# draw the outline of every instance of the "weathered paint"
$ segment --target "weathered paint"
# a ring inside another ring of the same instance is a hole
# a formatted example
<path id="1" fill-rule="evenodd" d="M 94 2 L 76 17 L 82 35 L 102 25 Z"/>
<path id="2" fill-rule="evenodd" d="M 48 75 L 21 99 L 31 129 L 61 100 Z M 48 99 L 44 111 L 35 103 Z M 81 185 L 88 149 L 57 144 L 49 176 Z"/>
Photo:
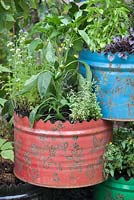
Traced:
<path id="1" fill-rule="evenodd" d="M 96 184 L 104 181 L 102 172 L 103 166 L 103 161 L 102 156 L 104 152 L 106 144 L 112 140 L 112 123 L 108 121 L 102 120 L 95 121 L 91 120 L 90 122 L 85 121 L 81 123 L 70 124 L 69 122 L 62 123 L 61 121 L 57 121 L 54 125 L 49 121 L 45 123 L 41 120 L 35 123 L 34 128 L 30 129 L 29 121 L 27 117 L 22 118 L 14 114 L 14 135 L 15 157 L 15 175 L 20 179 L 29 183 L 41 186 L 57 188 L 74 188 L 88 186 Z"/>
<path id="2" fill-rule="evenodd" d="M 133 121 L 134 119 L 134 53 L 133 55 L 129 55 L 127 60 L 120 58 L 115 53 L 115 57 L 113 61 L 111 63 L 108 59 L 108 55 L 104 55 L 104 53 L 92 53 L 88 50 L 83 50 L 80 54 L 80 60 L 82 60 L 89 64 L 91 68 L 92 74 L 93 72 L 93 77 L 96 81 L 98 86 L 97 94 L 97 98 L 100 103 L 101 108 L 102 110 L 103 118 L 105 119 L 119 121 Z M 80 65 L 80 70 L 83 75 L 85 76 L 86 72 L 84 67 Z"/>
<path id="3" fill-rule="evenodd" d="M 132 178 L 128 181 L 127 181 L 123 178 L 116 180 L 113 178 L 108 180 L 103 183 L 99 184 L 98 185 L 94 187 L 94 200 L 133 200 L 134 198 L 134 178 Z"/>

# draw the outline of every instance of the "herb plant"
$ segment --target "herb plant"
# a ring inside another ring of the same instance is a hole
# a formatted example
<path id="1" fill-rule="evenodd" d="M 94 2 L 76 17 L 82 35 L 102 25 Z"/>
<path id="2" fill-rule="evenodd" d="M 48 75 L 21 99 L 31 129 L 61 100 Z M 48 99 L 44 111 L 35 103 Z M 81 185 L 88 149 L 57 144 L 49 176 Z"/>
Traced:
<path id="1" fill-rule="evenodd" d="M 94 89 L 95 89 L 93 83 L 90 81 L 85 81 L 85 80 L 81 75 L 81 90 L 76 93 L 72 91 L 70 97 L 69 95 L 70 107 L 71 112 L 70 117 L 75 121 L 80 121 L 85 120 L 98 119 L 102 117 L 101 112 L 101 110 L 96 98 L 96 95 Z"/>
<path id="2" fill-rule="evenodd" d="M 129 26 L 129 15 L 130 11 L 127 7 L 123 0 L 95 0 L 86 0 L 84 4 L 85 4 L 86 8 L 85 8 L 87 19 L 86 17 L 85 28 L 84 30 L 79 30 L 80 35 L 82 36 L 91 51 L 103 51 L 106 45 L 111 43 L 113 36 L 124 36 L 128 34 Z"/>
<path id="3" fill-rule="evenodd" d="M 107 145 L 106 150 L 104 154 L 104 175 L 106 178 L 115 176 L 117 178 L 123 176 L 124 178 L 133 177 L 134 175 L 134 132 L 133 128 L 129 128 L 121 127 L 119 128 L 114 130 L 113 141 L 113 143 L 111 142 Z"/>

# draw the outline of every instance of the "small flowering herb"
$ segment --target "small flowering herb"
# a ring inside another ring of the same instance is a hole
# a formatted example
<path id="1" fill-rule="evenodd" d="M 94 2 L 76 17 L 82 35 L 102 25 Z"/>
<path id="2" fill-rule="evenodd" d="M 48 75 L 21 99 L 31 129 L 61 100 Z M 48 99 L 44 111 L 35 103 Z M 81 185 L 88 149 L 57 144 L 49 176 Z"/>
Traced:
<path id="1" fill-rule="evenodd" d="M 93 119 L 96 120 L 102 117 L 101 110 L 98 102 L 97 101 L 96 95 L 94 91 L 93 93 L 93 84 L 88 82 L 83 79 L 83 84 L 81 86 L 82 88 L 83 89 L 76 93 L 73 91 L 70 93 L 69 98 L 70 104 L 70 108 L 71 112 L 70 117 L 72 120 L 73 121 L 78 121 L 89 120 Z"/>
<path id="2" fill-rule="evenodd" d="M 36 102 L 36 104 L 38 100 L 38 96 L 35 88 L 34 92 L 32 89 L 27 95 L 25 95 L 21 96 L 21 99 L 18 95 L 16 99 L 17 92 L 18 93 L 24 86 L 24 84 L 28 78 L 29 78 L 35 73 L 38 71 L 39 71 L 39 66 L 41 69 L 40 63 L 39 63 L 37 58 L 38 54 L 38 52 L 35 52 L 34 56 L 31 55 L 29 51 L 29 44 L 27 43 L 28 37 L 28 33 L 21 30 L 19 33 L 18 38 L 15 38 L 14 41 L 11 41 L 7 43 L 7 46 L 9 50 L 8 61 L 8 63 L 10 71 L 8 78 L 9 79 L 7 85 L 6 83 L 6 88 L 7 94 L 10 94 L 10 98 L 12 99 L 14 106 L 19 107 L 26 107 L 27 110 L 30 110 L 30 106 L 35 104 L 33 103 Z M 30 100 L 26 102 L 26 99 L 28 99 Z M 33 96 L 34 93 L 34 98 Z"/>
<path id="3" fill-rule="evenodd" d="M 127 55 L 129 54 L 133 54 L 134 52 L 134 30 L 131 28 L 129 32 L 129 35 L 128 35 L 124 37 L 120 37 L 122 36 L 115 37 L 113 38 L 113 42 L 107 45 L 105 49 L 104 50 L 104 51 L 106 54 L 110 52 L 113 54 L 118 53 L 118 55 L 120 58 L 127 59 Z"/>

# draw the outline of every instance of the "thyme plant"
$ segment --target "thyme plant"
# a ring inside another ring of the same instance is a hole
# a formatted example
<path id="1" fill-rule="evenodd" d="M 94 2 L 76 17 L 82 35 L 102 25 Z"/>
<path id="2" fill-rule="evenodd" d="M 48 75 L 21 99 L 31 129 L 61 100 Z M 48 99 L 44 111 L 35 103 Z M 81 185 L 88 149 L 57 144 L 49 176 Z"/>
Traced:
<path id="1" fill-rule="evenodd" d="M 81 77 L 83 80 L 83 82 L 81 86 L 81 90 L 76 93 L 73 90 L 71 93 L 69 97 L 70 104 L 70 108 L 71 112 L 70 116 L 73 121 L 79 121 L 95 119 L 96 120 L 102 117 L 101 110 L 98 102 L 97 101 L 96 95 L 94 89 L 93 90 L 93 85 L 92 81 L 91 83 L 87 81 L 82 77 Z"/>

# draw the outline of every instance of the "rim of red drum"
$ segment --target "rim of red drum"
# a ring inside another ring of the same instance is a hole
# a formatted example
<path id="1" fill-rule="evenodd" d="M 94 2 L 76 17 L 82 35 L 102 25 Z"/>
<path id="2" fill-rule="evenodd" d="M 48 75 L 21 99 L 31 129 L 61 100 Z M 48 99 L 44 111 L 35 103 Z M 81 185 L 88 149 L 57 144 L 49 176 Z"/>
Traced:
<path id="1" fill-rule="evenodd" d="M 19 129 L 25 131 L 29 133 L 36 134 L 55 135 L 59 135 L 60 130 L 62 132 L 63 130 L 65 134 L 68 135 L 68 136 L 74 134 L 72 135 L 87 134 L 93 134 L 93 132 L 98 133 L 99 133 L 107 129 L 111 130 L 112 126 L 112 122 L 101 119 L 97 120 L 98 121 L 92 120 L 88 121 L 78 122 L 72 124 L 68 121 L 64 122 L 60 121 L 56 121 L 55 123 L 51 123 L 49 119 L 47 122 L 45 122 L 41 119 L 38 121 L 36 121 L 33 128 L 30 128 L 30 122 L 27 116 L 24 117 L 18 116 L 15 112 L 14 117 L 14 127 L 15 129 Z"/>

